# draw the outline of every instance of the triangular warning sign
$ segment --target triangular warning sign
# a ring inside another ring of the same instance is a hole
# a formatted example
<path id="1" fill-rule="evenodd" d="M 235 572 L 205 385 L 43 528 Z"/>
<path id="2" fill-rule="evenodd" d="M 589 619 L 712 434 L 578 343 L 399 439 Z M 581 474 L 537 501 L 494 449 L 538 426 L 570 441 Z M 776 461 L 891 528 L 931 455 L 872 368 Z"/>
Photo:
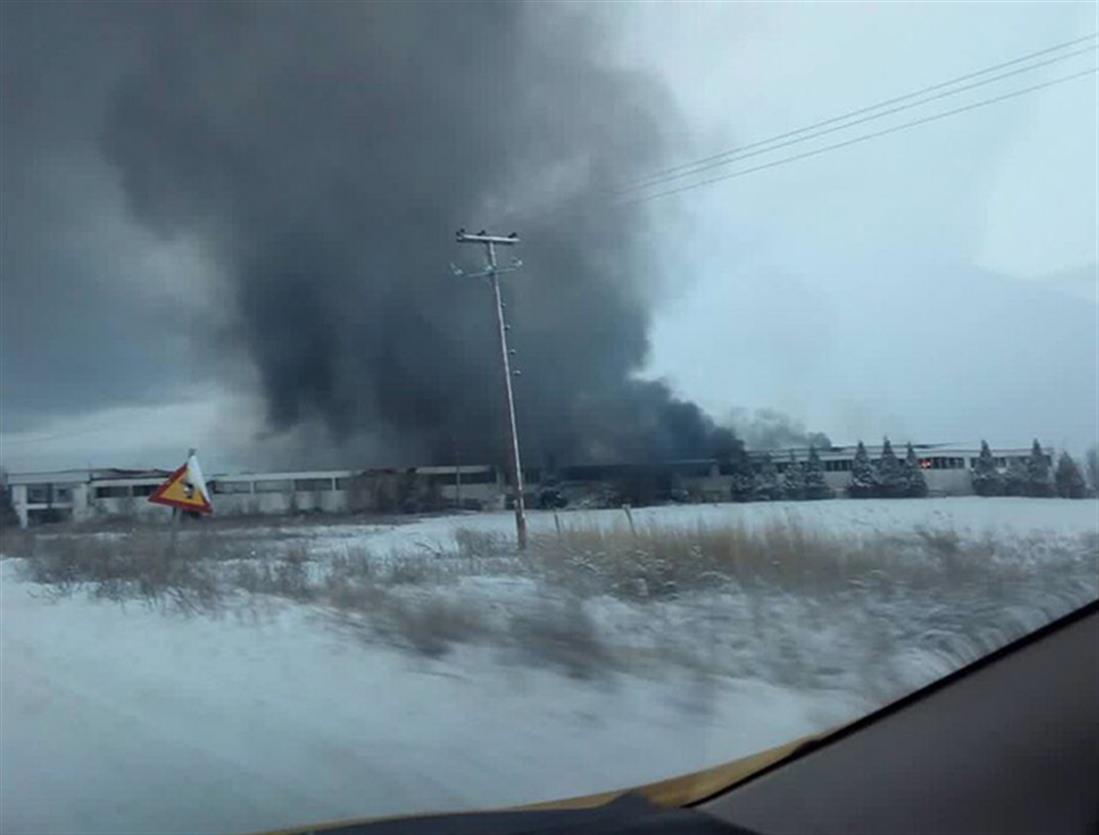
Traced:
<path id="1" fill-rule="evenodd" d="M 206 486 L 195 459 L 192 455 L 185 464 L 178 469 L 148 498 L 149 502 L 170 506 L 193 512 L 212 513 L 213 509 L 208 496 Z"/>

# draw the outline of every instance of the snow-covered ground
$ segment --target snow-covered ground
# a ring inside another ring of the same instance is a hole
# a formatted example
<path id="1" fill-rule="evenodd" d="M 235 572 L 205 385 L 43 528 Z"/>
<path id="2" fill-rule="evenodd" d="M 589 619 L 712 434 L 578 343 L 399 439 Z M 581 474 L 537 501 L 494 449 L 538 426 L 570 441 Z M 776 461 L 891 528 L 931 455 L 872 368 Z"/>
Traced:
<path id="1" fill-rule="evenodd" d="M 679 527 L 733 525 L 757 528 L 775 522 L 793 522 L 809 529 L 847 536 L 908 531 L 918 528 L 953 530 L 962 535 L 1024 535 L 1047 532 L 1057 535 L 1099 531 L 1099 503 L 1093 500 L 1053 501 L 1018 498 L 955 497 L 918 500 L 849 500 L 665 506 L 630 510 L 635 526 Z M 341 545 L 365 543 L 377 550 L 451 545 L 457 529 L 514 534 L 514 514 L 509 511 L 423 518 L 411 524 L 369 525 L 348 524 L 285 526 L 270 529 L 286 536 L 310 538 L 338 550 Z M 558 521 L 567 529 L 597 526 L 610 529 L 628 527 L 628 520 L 623 510 L 566 510 L 556 513 L 547 511 L 527 510 L 530 532 L 553 532 Z"/>
<path id="2" fill-rule="evenodd" d="M 951 499 L 672 507 L 632 511 L 635 526 L 764 525 L 774 519 L 846 537 L 948 529 L 974 540 L 990 535 L 1005 544 L 1004 574 L 980 609 L 983 584 L 898 593 L 886 583 L 808 602 L 781 590 L 763 595 L 736 589 L 642 603 L 603 596 L 585 601 L 585 612 L 608 641 L 642 645 L 650 639 L 705 644 L 698 667 L 684 664 L 617 666 L 607 674 L 581 679 L 539 658 L 475 642 L 458 644 L 440 658 L 404 650 L 334 627 L 323 607 L 279 600 L 192 618 L 152 610 L 133 600 L 122 605 L 77 595 L 53 601 L 18 572 L 18 559 L 0 564 L 0 832 L 17 833 L 248 831 L 322 819 L 511 804 L 636 784 L 720 762 L 850 719 L 880 703 L 890 684 L 912 686 L 944 671 L 943 646 L 960 637 L 973 642 L 1005 621 L 1035 626 L 1072 600 L 1099 594 L 1095 572 L 1099 506 L 1093 501 Z M 303 525 L 231 533 L 256 538 L 259 550 L 305 539 L 316 552 L 336 555 L 358 548 L 430 553 L 453 543 L 456 529 L 509 532 L 509 513 L 430 518 L 395 526 Z M 507 612 L 538 601 L 539 589 L 529 576 L 473 574 L 456 577 L 446 588 L 407 588 L 408 594 L 441 596 Z M 621 510 L 560 513 L 566 528 L 627 524 Z M 555 531 L 553 514 L 532 514 L 532 530 Z"/>

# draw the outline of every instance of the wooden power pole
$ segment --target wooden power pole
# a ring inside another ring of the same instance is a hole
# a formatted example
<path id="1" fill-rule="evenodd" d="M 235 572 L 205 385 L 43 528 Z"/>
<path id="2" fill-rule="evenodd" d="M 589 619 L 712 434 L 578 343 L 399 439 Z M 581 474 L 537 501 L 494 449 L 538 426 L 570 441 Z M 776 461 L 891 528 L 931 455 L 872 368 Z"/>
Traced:
<path id="1" fill-rule="evenodd" d="M 467 234 L 464 229 L 457 232 L 457 242 L 481 244 L 485 247 L 486 265 L 485 270 L 470 277 L 484 277 L 488 279 L 493 291 L 502 368 L 507 415 L 506 423 L 508 439 L 508 463 L 514 490 L 514 505 L 518 546 L 520 550 L 525 550 L 527 541 L 523 480 L 519 447 L 512 381 L 513 372 L 510 366 L 510 352 L 507 341 L 508 326 L 505 321 L 498 274 L 516 270 L 521 264 L 517 261 L 510 267 L 500 268 L 497 263 L 496 246 L 512 246 L 519 243 L 518 235 L 501 236 L 489 234 L 483 231 L 477 234 Z M 455 274 L 466 275 L 462 271 L 455 269 Z"/>

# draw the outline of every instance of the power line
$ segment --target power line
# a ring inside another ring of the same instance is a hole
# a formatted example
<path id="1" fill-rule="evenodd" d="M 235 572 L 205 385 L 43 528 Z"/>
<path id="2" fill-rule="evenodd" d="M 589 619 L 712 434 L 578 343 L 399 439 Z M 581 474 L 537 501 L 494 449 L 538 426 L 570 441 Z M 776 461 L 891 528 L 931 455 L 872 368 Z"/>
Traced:
<path id="1" fill-rule="evenodd" d="M 1031 93 L 1098 72 L 1099 68 L 1094 67 L 1083 71 L 1064 76 L 1042 83 L 918 119 L 850 139 L 741 170 L 717 176 L 630 200 L 619 201 L 619 205 L 635 205 L 679 193 L 717 182 L 742 176 L 821 154 L 966 112 Z"/>
<path id="2" fill-rule="evenodd" d="M 1041 62 L 946 91 L 913 102 L 820 130 L 773 144 L 745 153 L 739 152 L 726 158 L 705 164 L 698 164 L 689 170 L 651 181 L 643 186 L 636 186 L 620 191 L 619 195 L 684 178 L 793 145 L 802 143 L 864 123 L 884 118 L 937 100 L 996 82 L 1086 53 L 1094 52 L 1099 46 L 1093 46 Z"/>
<path id="3" fill-rule="evenodd" d="M 17 435 L 15 440 L 6 440 L 0 439 L 0 448 L 18 447 L 46 443 L 51 441 L 104 433 L 113 430 L 116 426 L 104 426 L 97 428 L 93 428 L 28 438 L 18 437 L 20 433 L 9 433 Z"/>
<path id="4" fill-rule="evenodd" d="M 695 169 L 701 166 L 712 167 L 711 163 L 718 164 L 729 157 L 792 137 L 908 100 L 1011 66 L 1088 41 L 1095 40 L 1099 33 L 1093 33 L 1087 36 L 1062 43 L 993 65 L 926 87 L 805 126 L 745 145 L 736 147 L 695 161 L 678 165 L 649 175 L 622 186 L 616 194 L 621 194 L 658 184 L 666 179 L 675 179 L 691 173 L 686 169 Z M 1001 78 L 1028 71 L 1093 50 L 1095 45 L 1081 50 L 1005 74 Z M 930 101 L 962 90 L 956 90 L 925 100 Z M 998 79 L 990 79 L 962 89 L 968 89 Z"/>

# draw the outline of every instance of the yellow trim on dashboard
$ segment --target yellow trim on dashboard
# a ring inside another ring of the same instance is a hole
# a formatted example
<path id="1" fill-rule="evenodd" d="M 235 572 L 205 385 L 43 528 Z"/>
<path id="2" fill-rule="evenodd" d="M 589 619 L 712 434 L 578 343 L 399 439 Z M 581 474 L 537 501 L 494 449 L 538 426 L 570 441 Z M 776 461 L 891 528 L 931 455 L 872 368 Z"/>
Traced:
<path id="1" fill-rule="evenodd" d="M 635 787 L 620 789 L 589 795 L 510 807 L 470 810 L 459 812 L 418 812 L 413 814 L 332 821 L 260 833 L 254 835 L 307 835 L 350 826 L 399 819 L 494 812 L 583 809 L 596 808 L 627 794 L 639 794 L 655 805 L 666 808 L 676 808 L 694 804 L 725 790 L 756 772 L 789 756 L 807 743 L 821 738 L 826 734 L 812 735 L 707 769 Z"/>

